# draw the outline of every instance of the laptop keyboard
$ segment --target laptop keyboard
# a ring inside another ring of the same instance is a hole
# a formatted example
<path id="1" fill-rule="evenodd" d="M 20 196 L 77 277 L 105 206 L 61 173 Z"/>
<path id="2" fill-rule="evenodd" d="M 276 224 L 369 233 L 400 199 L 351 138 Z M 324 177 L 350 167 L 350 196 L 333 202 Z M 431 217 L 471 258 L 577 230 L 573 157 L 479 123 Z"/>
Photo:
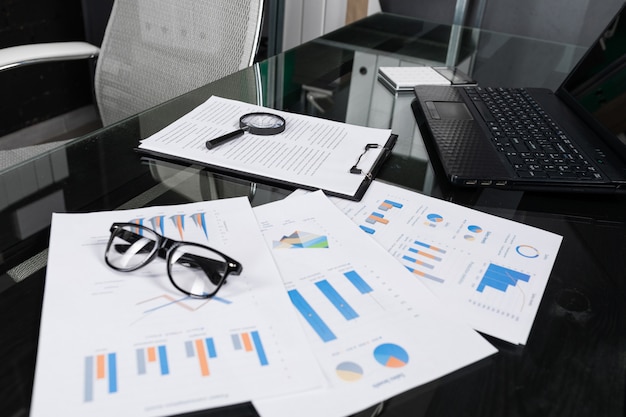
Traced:
<path id="1" fill-rule="evenodd" d="M 497 150 L 504 154 L 520 178 L 557 178 L 563 180 L 579 180 L 600 181 L 603 177 L 567 136 L 530 95 L 522 88 L 464 87 L 466 91 L 490 129 L 493 142 Z"/>

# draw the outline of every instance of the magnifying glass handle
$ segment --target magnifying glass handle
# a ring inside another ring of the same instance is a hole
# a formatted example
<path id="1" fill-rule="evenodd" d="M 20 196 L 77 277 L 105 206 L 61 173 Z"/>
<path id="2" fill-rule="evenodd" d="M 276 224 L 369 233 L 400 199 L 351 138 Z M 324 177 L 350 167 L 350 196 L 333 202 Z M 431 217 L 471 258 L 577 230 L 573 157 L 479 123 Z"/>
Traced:
<path id="1" fill-rule="evenodd" d="M 229 141 L 238 137 L 242 135 L 246 130 L 247 129 L 242 129 L 244 128 L 231 132 L 219 137 L 211 140 L 206 141 L 206 146 L 209 150 L 214 148 Z"/>

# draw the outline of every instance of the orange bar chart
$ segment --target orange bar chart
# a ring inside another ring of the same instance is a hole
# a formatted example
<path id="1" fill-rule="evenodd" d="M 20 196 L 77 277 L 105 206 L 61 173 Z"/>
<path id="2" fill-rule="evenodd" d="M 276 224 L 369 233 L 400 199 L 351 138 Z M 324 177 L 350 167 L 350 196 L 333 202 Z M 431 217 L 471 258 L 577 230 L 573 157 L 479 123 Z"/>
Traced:
<path id="1" fill-rule="evenodd" d="M 209 365 L 210 359 L 213 359 L 217 357 L 217 353 L 213 339 L 214 338 L 208 337 L 203 339 L 201 338 L 185 342 L 186 356 L 189 358 L 196 358 L 199 371 L 201 376 L 205 377 L 211 374 Z"/>

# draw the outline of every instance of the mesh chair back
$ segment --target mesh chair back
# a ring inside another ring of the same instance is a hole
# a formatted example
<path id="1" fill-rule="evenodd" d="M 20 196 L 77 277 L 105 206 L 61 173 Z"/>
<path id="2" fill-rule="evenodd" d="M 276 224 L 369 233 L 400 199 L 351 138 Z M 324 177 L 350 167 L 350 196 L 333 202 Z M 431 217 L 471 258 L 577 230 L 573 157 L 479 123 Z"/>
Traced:
<path id="1" fill-rule="evenodd" d="M 115 0 L 103 42 L 94 80 L 97 103 L 104 125 L 108 125 L 251 65 L 258 47 L 261 27 L 263 0 Z"/>

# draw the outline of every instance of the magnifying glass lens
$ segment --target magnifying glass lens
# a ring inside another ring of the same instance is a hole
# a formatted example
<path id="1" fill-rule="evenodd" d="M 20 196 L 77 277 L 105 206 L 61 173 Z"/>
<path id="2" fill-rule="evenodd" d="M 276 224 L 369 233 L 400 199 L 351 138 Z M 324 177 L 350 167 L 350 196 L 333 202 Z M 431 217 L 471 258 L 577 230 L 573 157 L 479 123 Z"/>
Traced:
<path id="1" fill-rule="evenodd" d="M 240 123 L 255 129 L 279 129 L 284 127 L 285 121 L 282 117 L 266 113 L 252 113 L 245 116 L 241 118 Z"/>
<path id="2" fill-rule="evenodd" d="M 257 112 L 243 115 L 239 120 L 240 129 L 226 134 L 214 139 L 206 141 L 206 146 L 208 149 L 212 149 L 218 146 L 236 138 L 242 135 L 246 132 L 256 135 L 271 135 L 278 134 L 284 131 L 286 126 L 286 120 L 282 117 L 278 115 L 270 113 Z"/>

